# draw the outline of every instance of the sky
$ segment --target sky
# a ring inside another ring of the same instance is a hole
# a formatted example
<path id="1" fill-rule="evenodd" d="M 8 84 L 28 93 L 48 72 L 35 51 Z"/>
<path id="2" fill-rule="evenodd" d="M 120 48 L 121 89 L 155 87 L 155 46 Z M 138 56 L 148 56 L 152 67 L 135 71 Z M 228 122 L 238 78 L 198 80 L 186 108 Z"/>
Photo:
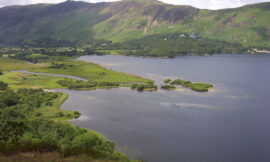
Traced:
<path id="1" fill-rule="evenodd" d="M 171 4 L 186 5 L 190 5 L 199 8 L 207 9 L 211 9 L 216 10 L 214 9 L 232 8 L 242 6 L 248 4 L 258 3 L 265 2 L 270 2 L 270 0 L 158 0 L 160 1 Z M 13 5 L 22 5 L 40 3 L 59 3 L 65 1 L 63 0 L 0 0 L 0 7 L 8 6 Z M 116 0 L 81 0 L 83 1 L 95 3 L 98 2 L 107 2 L 118 1 Z"/>

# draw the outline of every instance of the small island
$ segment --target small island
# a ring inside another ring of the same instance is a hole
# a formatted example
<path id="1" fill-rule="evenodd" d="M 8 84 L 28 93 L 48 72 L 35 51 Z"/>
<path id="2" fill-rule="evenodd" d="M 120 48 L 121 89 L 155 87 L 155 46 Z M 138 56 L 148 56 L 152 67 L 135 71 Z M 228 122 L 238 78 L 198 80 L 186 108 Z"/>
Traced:
<path id="1" fill-rule="evenodd" d="M 173 90 L 177 88 L 173 85 L 161 85 L 161 89 L 168 90 Z"/>
<path id="2" fill-rule="evenodd" d="M 146 84 L 133 84 L 131 85 L 131 89 L 136 90 L 141 92 L 144 91 L 156 91 L 158 88 L 158 86 L 152 83 L 148 83 Z"/>
<path id="3" fill-rule="evenodd" d="M 177 85 L 181 86 L 185 88 L 188 88 L 194 91 L 201 92 L 208 92 L 210 88 L 213 88 L 213 85 L 206 83 L 195 83 L 188 81 L 180 79 L 173 80 L 169 79 L 165 79 L 164 82 L 166 84 L 161 86 L 162 89 L 171 90 L 176 89 L 175 85 L 176 86 Z"/>

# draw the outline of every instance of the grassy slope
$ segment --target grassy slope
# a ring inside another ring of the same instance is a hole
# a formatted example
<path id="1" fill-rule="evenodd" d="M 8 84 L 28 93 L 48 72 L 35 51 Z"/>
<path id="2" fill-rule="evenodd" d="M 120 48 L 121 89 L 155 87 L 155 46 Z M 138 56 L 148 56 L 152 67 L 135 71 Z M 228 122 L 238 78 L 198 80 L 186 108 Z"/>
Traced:
<path id="1" fill-rule="evenodd" d="M 0 43 L 3 42 L 15 41 L 20 42 L 33 40 L 42 37 L 50 37 L 72 41 L 79 43 L 87 43 L 95 38 L 100 39 L 108 39 L 116 42 L 140 38 L 147 35 L 174 32 L 198 32 L 204 36 L 223 40 L 239 42 L 247 46 L 261 46 L 270 47 L 270 21 L 268 20 L 270 16 L 270 2 L 260 4 L 256 4 L 235 9 L 213 11 L 207 10 L 201 10 L 185 6 L 174 6 L 151 0 L 144 1 L 140 0 L 128 0 L 118 2 L 93 4 L 81 2 L 68 2 L 52 5 L 35 5 L 16 7 L 6 7 L 0 9 Z"/>
<path id="2" fill-rule="evenodd" d="M 97 38 L 107 39 L 118 42 L 142 37 L 146 35 L 173 32 L 198 32 L 203 36 L 222 40 L 238 42 L 243 44 L 246 46 L 263 46 L 270 47 L 270 30 L 269 25 L 270 7 L 270 3 L 263 4 L 257 4 L 235 9 L 213 11 L 207 10 L 200 10 L 195 17 L 175 22 L 161 21 L 157 21 L 147 16 L 141 16 L 143 12 L 145 12 L 147 5 L 137 9 L 132 9 L 123 14 L 116 15 L 113 17 L 94 26 L 93 29 L 95 31 Z M 172 6 L 161 4 L 155 6 L 165 6 L 166 10 L 169 10 Z M 194 14 L 191 10 L 189 14 Z"/>

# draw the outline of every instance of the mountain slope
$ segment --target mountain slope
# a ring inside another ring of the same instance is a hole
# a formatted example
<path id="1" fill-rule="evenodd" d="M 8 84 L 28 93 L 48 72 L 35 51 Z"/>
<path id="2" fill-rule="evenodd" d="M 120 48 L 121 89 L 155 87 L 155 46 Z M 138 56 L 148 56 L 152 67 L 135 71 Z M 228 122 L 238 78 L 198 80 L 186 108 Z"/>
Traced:
<path id="1" fill-rule="evenodd" d="M 195 32 L 200 34 L 201 36 L 240 43 L 246 46 L 257 46 L 270 47 L 270 21 L 268 20 L 270 16 L 270 3 L 265 3 L 246 6 L 240 8 L 214 11 L 197 9 L 189 6 L 171 5 L 153 0 L 126 0 L 118 2 L 90 4 L 90 3 L 69 1 L 58 4 L 43 4 L 24 6 L 5 7 L 0 9 L 0 43 L 16 43 L 29 41 L 44 37 L 50 37 L 56 39 L 73 41 L 79 43 L 85 43 L 90 42 L 94 39 L 100 39 L 111 40 L 115 42 L 123 41 L 140 38 L 148 35 L 155 34 L 175 32 L 184 33 L 182 32 L 190 33 Z"/>

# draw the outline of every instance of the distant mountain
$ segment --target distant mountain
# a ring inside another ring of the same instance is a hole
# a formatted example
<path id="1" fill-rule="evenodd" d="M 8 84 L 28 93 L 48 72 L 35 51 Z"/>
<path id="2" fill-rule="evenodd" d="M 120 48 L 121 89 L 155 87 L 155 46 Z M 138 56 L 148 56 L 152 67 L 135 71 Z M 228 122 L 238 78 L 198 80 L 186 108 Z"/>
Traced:
<path id="1" fill-rule="evenodd" d="M 234 9 L 227 9 L 214 11 L 210 10 L 202 10 L 188 6 L 172 5 L 153 0 L 124 0 L 124 1 L 105 3 L 92 3 L 69 1 L 57 4 L 42 4 L 22 6 L 15 6 L 0 8 L 0 44 L 20 44 L 23 42 L 28 42 L 42 38 L 50 38 L 80 43 L 87 43 L 99 39 L 110 40 L 114 42 L 119 42 L 141 38 L 148 35 L 177 32 L 182 33 L 197 33 L 203 37 L 211 38 L 233 42 L 241 43 L 245 46 L 255 46 L 270 47 L 270 2 L 258 4 L 250 5 Z"/>

